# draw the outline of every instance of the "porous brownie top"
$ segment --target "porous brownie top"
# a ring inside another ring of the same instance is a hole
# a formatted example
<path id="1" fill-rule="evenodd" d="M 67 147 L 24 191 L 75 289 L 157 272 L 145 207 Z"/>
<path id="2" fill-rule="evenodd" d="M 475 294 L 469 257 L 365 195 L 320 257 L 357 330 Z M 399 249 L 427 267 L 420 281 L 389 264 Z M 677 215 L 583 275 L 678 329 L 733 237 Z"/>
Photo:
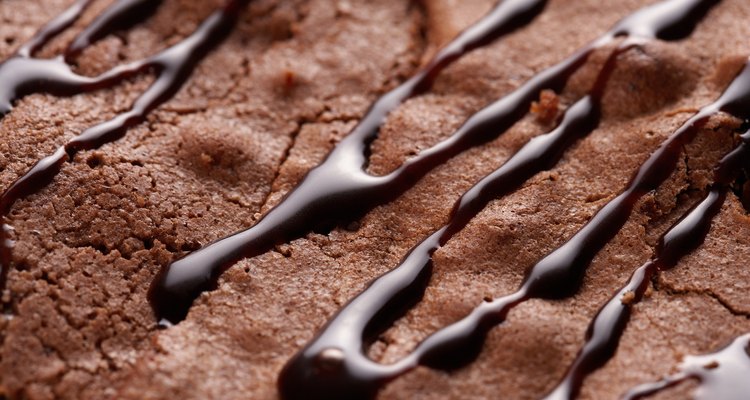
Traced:
<path id="1" fill-rule="evenodd" d="M 750 231 L 747 153 L 749 106 L 750 4 L 744 0 L 463 0 L 278 0 L 0 1 L 0 87 L 0 106 L 7 112 L 0 123 L 0 211 L 4 213 L 0 249 L 3 315 L 0 319 L 0 399 L 196 398 L 238 399 L 378 397 L 412 399 L 505 398 L 618 398 L 639 384 L 641 394 L 667 386 L 652 398 L 741 396 L 750 366 L 745 333 L 750 332 Z M 472 50 L 436 67 L 460 32 L 493 10 L 486 22 L 505 26 Z M 434 71 L 403 98 L 377 103 L 392 108 L 381 121 L 370 106 L 384 94 L 399 93 L 425 71 Z M 475 330 L 454 324 L 478 313 L 486 316 Z M 234 241 L 245 245 L 235 254 L 208 244 Z M 261 230 L 260 239 L 219 239 Z M 456 133 L 477 131 L 478 137 L 451 143 Z M 205 258 L 217 265 L 204 274 L 194 272 Z M 374 135 L 354 140 L 368 120 Z M 601 351 L 593 345 L 601 336 L 606 342 Z M 383 275 L 394 269 L 413 275 Z"/>

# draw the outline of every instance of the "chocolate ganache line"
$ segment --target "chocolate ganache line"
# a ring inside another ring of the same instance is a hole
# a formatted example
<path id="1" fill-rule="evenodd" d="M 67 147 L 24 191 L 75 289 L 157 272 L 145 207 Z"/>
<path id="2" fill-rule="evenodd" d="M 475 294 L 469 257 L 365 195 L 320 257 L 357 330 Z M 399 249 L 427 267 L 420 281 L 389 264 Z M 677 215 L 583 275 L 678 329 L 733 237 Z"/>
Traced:
<path id="1" fill-rule="evenodd" d="M 30 93 L 47 93 L 67 96 L 109 87 L 140 74 L 153 73 L 156 79 L 134 102 L 130 109 L 105 122 L 92 126 L 60 147 L 51 155 L 40 160 L 7 188 L 0 198 L 0 290 L 4 289 L 7 275 L 12 263 L 12 227 L 6 223 L 6 217 L 15 202 L 40 190 L 50 183 L 60 171 L 64 163 L 72 160 L 77 152 L 96 148 L 121 138 L 128 129 L 143 122 L 149 113 L 175 95 L 187 80 L 198 63 L 232 31 L 241 9 L 250 0 L 230 0 L 220 9 L 212 14 L 188 37 L 148 58 L 118 66 L 94 78 L 77 75 L 66 61 L 73 60 L 81 50 L 121 27 L 134 24 L 149 15 L 159 1 L 121 0 L 108 8 L 74 39 L 63 56 L 53 59 L 32 58 L 34 53 L 77 20 L 90 2 L 80 0 L 46 26 L 14 55 L 0 65 L 0 113 L 5 114 L 11 110 L 13 102 Z"/>
<path id="2" fill-rule="evenodd" d="M 597 127 L 600 116 L 600 101 L 619 54 L 673 26 L 684 26 L 683 22 L 689 21 L 695 26 L 695 12 L 669 13 L 677 2 L 665 2 L 644 9 L 625 19 L 612 30 L 618 34 L 604 37 L 611 41 L 617 36 L 628 36 L 630 32 L 638 32 L 638 36 L 624 40 L 606 61 L 591 91 L 567 110 L 556 129 L 531 140 L 498 169 L 481 180 L 458 200 L 454 208 L 449 222 L 411 250 L 399 266 L 375 280 L 331 319 L 312 342 L 287 363 L 279 378 L 279 388 L 284 398 L 371 398 L 383 384 L 419 365 L 448 370 L 460 367 L 473 360 L 480 351 L 488 331 L 503 321 L 510 309 L 531 298 L 558 298 L 576 292 L 586 266 L 606 241 L 593 241 L 593 235 L 614 235 L 633 208 L 621 210 L 616 226 L 607 218 L 605 224 L 595 220 L 596 228 L 586 231 L 532 268 L 518 291 L 502 298 L 482 304 L 464 319 L 428 337 L 409 355 L 392 365 L 382 365 L 369 359 L 365 353 L 370 341 L 420 299 L 431 276 L 432 254 L 462 228 L 491 201 L 515 190 L 532 176 L 555 165 L 567 148 Z M 636 176 L 632 183 L 642 191 L 643 179 Z M 651 166 L 642 171 L 648 176 L 655 174 L 658 168 Z M 654 15 L 670 15 L 669 24 Z M 669 167 L 658 155 L 654 162 L 661 161 L 660 167 Z M 659 186 L 658 179 L 651 179 L 645 183 Z M 682 35 L 688 35 L 692 30 L 682 29 Z M 685 21 L 674 18 L 677 13 Z M 557 283 L 565 289 L 559 290 Z"/>
<path id="3" fill-rule="evenodd" d="M 714 181 L 705 197 L 686 213 L 669 229 L 661 237 L 651 259 L 633 272 L 627 284 L 618 291 L 598 312 L 587 329 L 585 343 L 559 384 L 545 399 L 550 400 L 572 399 L 577 396 L 585 378 L 591 373 L 604 365 L 614 356 L 620 340 L 629 321 L 633 306 L 641 301 L 652 278 L 656 273 L 674 268 L 680 260 L 702 244 L 709 232 L 713 219 L 720 211 L 732 182 L 738 177 L 741 171 L 750 171 L 750 130 L 741 136 L 742 142 L 724 157 L 715 168 Z M 726 388 L 725 394 L 735 389 L 731 388 Z M 717 398 L 731 398 L 722 396 Z"/>
<path id="4" fill-rule="evenodd" d="M 622 228 L 637 201 L 645 194 L 657 188 L 674 170 L 682 147 L 693 139 L 710 118 L 721 111 L 747 121 L 750 111 L 750 64 L 744 68 L 717 101 L 703 108 L 665 141 L 646 161 L 636 173 L 625 190 L 601 209 L 591 220 L 568 241 L 532 267 L 519 290 L 512 294 L 480 305 L 467 317 L 435 333 L 420 344 L 413 354 L 421 354 L 440 363 L 459 357 L 469 349 L 474 349 L 480 346 L 487 331 L 494 325 L 503 321 L 510 310 L 520 303 L 531 298 L 556 299 L 572 296 L 579 290 L 584 272 L 597 253 Z M 688 246 L 688 250 L 698 246 L 709 225 L 709 216 L 693 230 L 685 230 L 687 223 L 675 228 L 673 233 L 684 237 L 676 238 L 665 236 L 665 242 L 670 244 L 669 249 L 660 250 L 662 264 L 677 263 L 680 247 L 672 247 L 676 243 Z M 696 212 L 716 212 L 721 207 L 715 203 L 723 200 L 726 190 L 719 185 L 713 189 Z M 581 372 L 600 368 L 601 356 L 606 356 L 607 346 L 603 349 L 594 349 L 589 359 L 582 361 Z M 575 378 L 568 389 L 574 389 L 582 382 L 575 382 Z"/>
<path id="5" fill-rule="evenodd" d="M 68 28 L 79 19 L 84 10 L 89 7 L 94 0 L 79 0 L 48 23 L 31 38 L 27 42 L 20 46 L 15 55 L 24 58 L 30 58 L 33 54 L 44 46 L 52 39 Z"/>
<path id="6" fill-rule="evenodd" d="M 310 171 L 305 177 L 280 203 L 265 214 L 254 226 L 212 243 L 167 266 L 157 277 L 150 290 L 150 299 L 158 317 L 173 323 L 184 319 L 195 298 L 205 291 L 214 289 L 220 275 L 240 259 L 260 255 L 278 244 L 289 242 L 321 227 L 358 218 L 375 207 L 393 200 L 409 189 L 428 172 L 465 150 L 495 139 L 526 115 L 531 104 L 543 89 L 562 90 L 570 76 L 582 66 L 594 50 L 611 43 L 619 36 L 655 37 L 668 40 L 686 36 L 718 0 L 668 0 L 644 8 L 619 22 L 613 29 L 558 64 L 544 70 L 516 90 L 486 107 L 471 117 L 449 138 L 422 152 L 386 176 L 372 176 L 366 172 L 368 149 L 389 112 L 406 99 L 426 90 L 438 72 L 464 53 L 520 26 L 542 10 L 544 2 L 523 2 L 506 0 L 439 52 L 437 57 L 412 78 L 377 100 L 356 127 L 332 150 L 324 161 Z"/>
<path id="7" fill-rule="evenodd" d="M 144 20 L 154 13 L 163 0 L 120 0 L 105 10 L 81 32 L 74 39 L 69 45 L 65 52 L 64 57 L 69 64 L 84 50 L 113 31 L 126 29 Z"/>
<path id="8" fill-rule="evenodd" d="M 637 400 L 649 397 L 688 380 L 696 379 L 701 385 L 694 394 L 694 400 L 712 400 L 716 399 L 731 400 L 744 400 L 750 392 L 750 382 L 747 378 L 747 372 L 750 368 L 750 334 L 746 334 L 737 338 L 724 348 L 714 353 L 696 356 L 688 356 L 683 360 L 679 372 L 654 383 L 644 384 L 632 389 L 625 394 L 622 400 Z"/>
<path id="9" fill-rule="evenodd" d="M 214 289 L 220 275 L 240 259 L 260 255 L 277 245 L 291 241 L 317 229 L 357 218 L 378 205 L 388 203 L 410 188 L 415 182 L 436 166 L 467 148 L 492 139 L 523 116 L 540 89 L 547 87 L 562 87 L 566 78 L 587 58 L 589 52 L 582 52 L 517 92 L 512 100 L 500 101 L 466 122 L 453 137 L 420 154 L 387 176 L 377 177 L 366 173 L 369 145 L 377 136 L 389 113 L 406 100 L 428 90 L 442 70 L 468 52 L 491 42 L 531 22 L 545 7 L 547 0 L 505 0 L 499 2 L 488 14 L 466 30 L 437 53 L 435 57 L 412 77 L 374 102 L 364 116 L 348 135 L 331 151 L 323 162 L 308 172 L 304 179 L 276 206 L 263 216 L 254 226 L 208 245 L 167 266 L 151 285 L 150 298 L 156 314 L 164 322 L 176 323 L 184 319 L 195 298 L 203 292 Z"/>
<path id="10" fill-rule="evenodd" d="M 602 71 L 592 93 L 582 98 L 568 109 L 555 129 L 531 140 L 498 169 L 483 178 L 461 197 L 454 207 L 450 221 L 413 249 L 396 268 L 372 282 L 367 289 L 341 309 L 308 346 L 287 363 L 279 378 L 279 387 L 283 398 L 303 398 L 311 395 L 315 398 L 372 398 L 384 383 L 414 368 L 422 362 L 438 368 L 452 368 L 447 365 L 436 365 L 444 360 L 422 360 L 423 354 L 417 352 L 395 364 L 386 366 L 370 360 L 365 352 L 373 337 L 385 329 L 407 309 L 420 299 L 431 277 L 432 254 L 465 226 L 492 199 L 511 193 L 537 173 L 553 166 L 561 157 L 564 151 L 580 137 L 587 135 L 598 125 L 600 114 L 600 101 L 605 82 L 612 71 L 618 52 L 613 52 Z M 460 364 L 470 361 L 480 349 L 477 347 L 463 350 Z"/>
<path id="11" fill-rule="evenodd" d="M 376 206 L 394 200 L 434 168 L 467 149 L 495 139 L 526 115 L 531 103 L 542 89 L 562 90 L 570 76 L 582 67 L 594 51 L 623 39 L 604 64 L 590 92 L 573 104 L 564 114 L 555 129 L 531 140 L 503 165 L 472 187 L 455 205 L 449 222 L 413 249 L 397 268 L 373 281 L 368 288 L 339 311 L 310 344 L 286 365 L 278 381 L 283 398 L 365 398 L 374 396 L 382 385 L 420 365 L 440 369 L 457 369 L 477 357 L 488 331 L 505 320 L 510 309 L 531 298 L 550 299 L 569 297 L 579 290 L 584 272 L 593 258 L 620 231 L 640 197 L 659 186 L 673 171 L 682 146 L 691 141 L 712 115 L 722 111 L 746 120 L 750 117 L 750 66 L 746 66 L 717 102 L 701 109 L 657 149 L 632 178 L 627 188 L 601 210 L 571 239 L 532 267 L 517 292 L 479 306 L 468 317 L 429 336 L 407 357 L 392 365 L 380 365 L 364 354 L 369 342 L 422 297 L 431 275 L 433 253 L 467 225 L 489 202 L 516 190 L 538 172 L 552 168 L 571 145 L 594 130 L 599 125 L 601 97 L 620 54 L 647 39 L 677 40 L 688 36 L 717 0 L 667 0 L 644 8 L 620 21 L 615 27 L 562 62 L 543 71 L 515 91 L 470 117 L 454 135 L 411 159 L 388 175 L 377 177 L 366 173 L 368 148 L 390 112 L 406 100 L 429 90 L 440 71 L 463 55 L 531 22 L 544 9 L 547 0 L 505 0 L 441 51 L 413 77 L 375 102 L 358 126 L 283 200 L 254 226 L 176 261 L 157 276 L 149 295 L 158 316 L 175 322 L 184 318 L 193 300 L 203 291 L 212 289 L 220 275 L 239 259 L 257 255 L 318 228 L 359 217 Z M 191 36 L 153 56 L 112 69 L 94 78 L 73 73 L 71 66 L 84 49 L 114 31 L 134 25 L 154 12 L 161 0 L 120 0 L 105 10 L 73 40 L 62 55 L 53 59 L 33 58 L 35 53 L 76 21 L 93 0 L 79 0 L 45 27 L 0 66 L 0 116 L 11 111 L 13 102 L 32 92 L 66 96 L 107 88 L 140 74 L 153 73 L 156 79 L 133 103 L 131 109 L 80 134 L 37 163 L 0 195 L 0 291 L 4 286 L 12 260 L 12 228 L 5 220 L 15 202 L 44 188 L 79 151 L 93 149 L 121 138 L 128 129 L 143 122 L 148 114 L 177 93 L 200 61 L 230 34 L 240 10 L 250 0 L 228 0 L 225 6 L 207 18 Z M 742 143 L 721 161 L 708 195 L 664 234 L 652 259 L 637 270 L 624 288 L 603 307 L 590 326 L 584 346 L 560 385 L 548 398 L 574 398 L 586 375 L 605 364 L 614 353 L 635 302 L 640 300 L 651 275 L 671 267 L 703 242 L 739 168 L 747 168 L 750 133 L 744 134 Z M 715 394 L 730 395 L 703 358 L 693 357 L 681 373 L 632 392 L 629 398 L 639 398 L 694 377 L 709 385 Z M 747 353 L 747 334 L 716 355 Z M 620 298 L 629 291 L 636 295 L 634 303 L 623 304 Z"/>

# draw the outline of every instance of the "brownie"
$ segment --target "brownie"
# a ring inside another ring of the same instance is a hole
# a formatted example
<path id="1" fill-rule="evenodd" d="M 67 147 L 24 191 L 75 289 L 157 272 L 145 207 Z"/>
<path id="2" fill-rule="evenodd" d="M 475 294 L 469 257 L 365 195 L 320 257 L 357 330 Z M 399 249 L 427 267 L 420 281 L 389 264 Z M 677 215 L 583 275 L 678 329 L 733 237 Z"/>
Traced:
<path id="1" fill-rule="evenodd" d="M 494 1 L 255 0 L 243 7 L 231 32 L 200 59 L 180 89 L 119 138 L 94 149 L 75 149 L 49 184 L 13 203 L 5 220 L 13 243 L 0 323 L 0 394 L 9 399 L 278 398 L 280 372 L 348 302 L 364 291 L 370 282 L 398 265 L 411 249 L 451 220 L 454 203 L 478 181 L 502 165 L 529 140 L 555 128 L 562 117 L 592 86 L 623 38 L 597 49 L 559 90 L 539 90 L 529 112 L 504 133 L 438 164 L 398 195 L 355 218 L 301 234 L 258 255 L 241 259 L 221 274 L 216 287 L 199 295 L 184 319 L 166 328 L 148 300 L 156 278 L 176 260 L 256 223 L 273 208 L 352 131 L 374 101 L 412 76 L 443 46 L 496 5 Z M 750 56 L 750 2 L 725 0 L 711 7 L 685 39 L 647 39 L 620 53 L 601 96 L 601 119 L 591 133 L 574 142 L 558 161 L 507 194 L 495 198 L 434 254 L 431 275 L 423 296 L 365 349 L 368 356 L 381 364 L 396 364 L 431 334 L 463 318 L 481 303 L 515 292 L 533 264 L 563 244 L 624 189 L 639 166 L 692 115 L 721 96 Z M 730 113 L 715 113 L 680 150 L 676 166 L 664 183 L 641 197 L 624 225 L 591 262 L 575 295 L 559 299 L 531 299 L 521 304 L 489 332 L 476 359 L 455 369 L 419 367 L 378 387 L 379 399 L 542 398 L 557 386 L 585 342 L 587 328 L 598 311 L 659 248 L 660 237 L 711 190 L 715 165 L 738 143 L 746 121 Z M 744 175 L 734 179 L 703 243 L 668 270 L 655 272 L 642 299 L 633 303 L 632 314 L 612 358 L 584 379 L 579 399 L 618 398 L 631 388 L 675 373 L 684 356 L 716 352 L 750 330 L 750 270 L 750 220 Z M 550 0 L 539 14 L 494 42 L 461 57 L 439 75 L 430 89 L 404 102 L 389 114 L 377 138 L 370 145 L 367 173 L 382 177 L 454 133 L 467 118 L 602 35 L 624 17 L 655 1 Z M 0 188 L 5 191 L 34 164 L 90 127 L 121 114 L 161 75 L 152 67 L 110 86 L 70 96 L 40 93 L 23 96 L 0 122 Z M 120 26 L 69 60 L 73 72 L 92 77 L 179 44 L 226 3 L 222 1 L 165 0 L 139 23 Z M 73 1 L 1 1 L 0 57 L 8 59 Z M 34 57 L 52 58 L 65 53 L 70 42 L 117 2 L 96 1 Z M 653 397 L 669 400 L 691 396 L 700 385 L 691 379 Z"/>

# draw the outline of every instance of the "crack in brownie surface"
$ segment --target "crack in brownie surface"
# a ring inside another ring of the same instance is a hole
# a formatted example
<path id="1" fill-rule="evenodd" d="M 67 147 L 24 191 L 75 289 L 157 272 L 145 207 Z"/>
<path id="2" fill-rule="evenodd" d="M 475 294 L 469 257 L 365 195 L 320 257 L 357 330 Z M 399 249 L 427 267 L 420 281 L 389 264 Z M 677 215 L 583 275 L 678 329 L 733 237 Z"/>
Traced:
<path id="1" fill-rule="evenodd" d="M 549 122 L 526 115 L 501 137 L 456 156 L 434 169 L 399 197 L 342 228 L 311 233 L 229 268 L 214 291 L 199 297 L 185 321 L 165 331 L 155 331 L 155 320 L 145 304 L 145 290 L 155 271 L 212 240 L 253 224 L 348 132 L 373 99 L 410 75 L 424 47 L 434 50 L 493 4 L 479 1 L 454 9 L 448 2 L 426 1 L 419 10 L 401 2 L 252 1 L 229 39 L 200 64 L 181 92 L 120 140 L 97 151 L 84 151 L 66 164 L 50 186 L 10 209 L 14 264 L 8 280 L 10 313 L 3 325 L 3 385 L 11 397 L 170 397 L 275 398 L 274 381 L 281 367 L 337 309 L 406 254 L 410 248 L 447 221 L 453 201 L 532 138 L 550 129 Z M 514 193 L 493 201 L 434 256 L 434 272 L 422 302 L 377 337 L 368 352 L 374 360 L 388 364 L 403 357 L 430 333 L 461 318 L 478 302 L 510 292 L 523 278 L 524 267 L 565 241 L 624 186 L 631 172 L 697 108 L 714 100 L 733 78 L 749 48 L 739 37 L 722 35 L 743 33 L 747 7 L 740 1 L 724 1 L 713 9 L 687 40 L 648 43 L 621 54 L 602 98 L 602 123 L 590 136 L 575 144 L 554 169 L 536 175 Z M 705 179 L 719 156 L 729 150 L 738 120 L 718 114 L 698 134 L 712 139 L 684 145 L 685 160 L 655 192 L 646 194 L 635 206 L 632 217 L 589 266 L 579 293 L 572 300 L 525 303 L 514 312 L 518 317 L 491 331 L 477 362 L 450 373 L 418 369 L 385 387 L 383 397 L 538 397 L 550 390 L 580 347 L 583 330 L 598 308 L 648 255 L 655 244 L 646 232 L 664 230 L 706 191 Z M 538 20 L 485 48 L 468 54 L 438 77 L 432 90 L 394 109 L 373 144 L 368 170 L 387 173 L 410 157 L 448 137 L 462 120 L 608 29 L 619 19 L 652 2 L 613 3 L 549 1 Z M 677 354 L 711 351 L 748 328 L 743 316 L 725 312 L 723 304 L 742 310 L 735 297 L 710 297 L 714 276 L 696 276 L 708 289 L 681 295 L 655 284 L 653 294 L 638 305 L 615 358 L 585 382 L 582 398 L 615 397 L 637 383 L 665 376 Z M 22 146 L 3 167 L 6 186 L 37 160 L 90 125 L 128 109 L 130 100 L 149 86 L 149 78 L 139 78 L 104 91 L 66 99 L 35 95 L 25 97 L 3 121 L 4 135 Z M 163 38 L 171 45 L 188 36 L 220 3 L 164 2 L 149 21 L 103 39 L 80 55 L 75 69 L 97 73 L 135 54 Z M 598 50 L 564 88 L 558 88 L 561 110 L 574 111 L 573 103 L 586 93 L 612 48 Z M 730 194 L 706 243 L 733 241 L 746 223 L 744 211 Z M 674 270 L 698 268 L 715 260 L 700 247 Z M 670 331 L 669 323 L 691 312 L 697 316 L 688 330 Z M 73 32 L 100 14 L 107 2 L 97 2 Z M 736 268 L 743 256 L 713 250 Z M 60 118 L 45 125 L 42 113 L 59 108 Z M 565 23 L 583 15 L 594 15 L 586 26 Z M 662 358 L 645 358 L 640 342 Z M 53 41 L 42 55 L 66 45 Z M 626 378 L 604 384 L 625 371 Z M 40 149 L 22 145 L 39 141 Z M 94 107 L 81 113 L 81 103 Z"/>

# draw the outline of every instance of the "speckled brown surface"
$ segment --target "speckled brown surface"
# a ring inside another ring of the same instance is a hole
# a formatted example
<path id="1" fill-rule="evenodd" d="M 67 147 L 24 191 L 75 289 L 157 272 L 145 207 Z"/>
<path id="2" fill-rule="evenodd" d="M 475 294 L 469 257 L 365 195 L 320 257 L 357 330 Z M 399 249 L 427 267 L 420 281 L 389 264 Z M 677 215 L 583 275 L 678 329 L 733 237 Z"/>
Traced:
<path id="1" fill-rule="evenodd" d="M 181 92 L 120 141 L 77 156 L 44 191 L 16 204 L 11 214 L 16 244 L 8 288 L 11 312 L 0 321 L 0 392 L 13 399 L 92 398 L 275 399 L 275 378 L 282 366 L 342 304 L 361 290 L 367 282 L 395 265 L 411 246 L 445 222 L 454 200 L 477 180 L 497 167 L 528 139 L 550 128 L 548 121 L 529 115 L 499 139 L 461 155 L 435 170 L 395 202 L 375 209 L 350 229 L 310 235 L 258 257 L 242 261 L 225 274 L 218 290 L 201 296 L 183 323 L 159 332 L 145 294 L 155 271 L 184 253 L 250 224 L 278 201 L 349 130 L 378 94 L 398 83 L 435 50 L 493 5 L 491 0 L 424 0 L 418 3 L 395 0 L 259 0 L 251 3 L 235 33 L 200 65 Z M 431 332 L 462 317 L 485 297 L 497 297 L 516 289 L 526 268 L 569 237 L 625 185 L 632 172 L 662 140 L 697 109 L 715 99 L 750 53 L 750 2 L 725 0 L 710 13 L 689 39 L 674 43 L 652 42 L 622 55 L 604 99 L 604 119 L 599 129 L 576 145 L 553 170 L 537 175 L 518 192 L 492 203 L 435 256 L 435 274 L 422 302 L 380 337 L 370 350 L 372 358 L 388 363 L 400 358 Z M 705 191 L 712 166 L 729 147 L 739 122 L 720 115 L 685 150 L 682 163 L 667 184 L 644 199 L 626 226 L 592 263 L 579 296 L 565 301 L 531 301 L 514 310 L 506 323 L 492 331 L 481 357 L 468 367 L 451 374 L 421 368 L 385 387 L 382 399 L 538 398 L 555 385 L 582 343 L 587 324 L 597 310 L 651 254 L 656 238 Z M 614 399 L 630 387 L 669 374 L 683 355 L 713 351 L 749 329 L 750 219 L 736 196 L 731 195 L 703 246 L 673 270 L 659 276 L 647 298 L 637 306 L 614 359 L 585 382 L 581 399 Z M 551 0 L 545 12 L 529 26 L 464 58 L 441 75 L 433 91 L 399 107 L 372 146 L 371 172 L 383 174 L 451 133 L 466 117 L 607 30 L 618 19 L 652 0 Z M 150 81 L 145 77 L 105 91 L 68 98 L 28 95 L 0 124 L 0 188 L 4 189 L 38 159 L 81 130 L 123 110 Z M 139 26 L 102 40 L 79 58 L 78 71 L 91 75 L 121 62 L 147 56 L 189 34 L 221 1 L 166 0 L 155 16 Z M 0 56 L 5 57 L 71 1 L 0 1 Z M 563 109 L 589 88 L 596 66 L 607 54 L 602 50 L 559 96 Z M 77 25 L 43 52 L 53 55 L 108 3 L 99 0 Z M 681 387 L 661 398 L 683 398 L 690 388 Z"/>

